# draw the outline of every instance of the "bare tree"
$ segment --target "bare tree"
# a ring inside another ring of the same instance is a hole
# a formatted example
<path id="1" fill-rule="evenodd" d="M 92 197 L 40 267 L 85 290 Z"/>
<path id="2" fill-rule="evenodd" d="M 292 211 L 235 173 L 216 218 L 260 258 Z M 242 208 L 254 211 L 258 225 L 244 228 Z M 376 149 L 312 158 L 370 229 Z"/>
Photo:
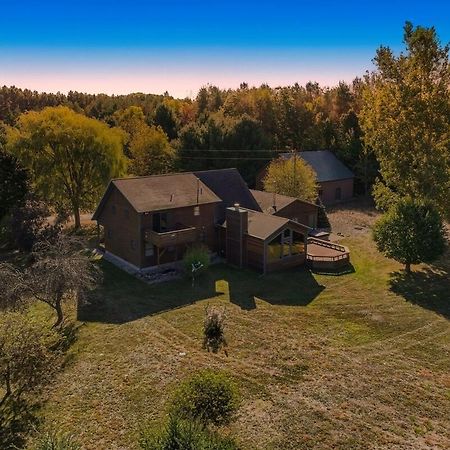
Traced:
<path id="1" fill-rule="evenodd" d="M 19 270 L 7 264 L 0 264 L 0 282 L 4 279 L 7 287 L 0 303 L 7 306 L 16 306 L 33 299 L 44 302 L 55 310 L 57 318 L 53 328 L 61 325 L 64 319 L 63 306 L 64 301 L 71 299 L 82 302 L 86 293 L 94 288 L 100 280 L 100 271 L 92 262 L 90 257 L 79 239 L 61 234 L 56 240 L 39 242 L 33 249 L 33 264 L 25 270 Z"/>
<path id="2" fill-rule="evenodd" d="M 44 331 L 42 327 L 24 314 L 17 312 L 10 311 L 1 314 L 0 323 L 0 390 L 3 394 L 0 398 L 0 408 L 11 396 L 17 399 L 25 392 L 30 392 L 40 385 L 45 378 L 50 375 L 54 355 L 49 351 L 49 347 L 55 337 Z"/>

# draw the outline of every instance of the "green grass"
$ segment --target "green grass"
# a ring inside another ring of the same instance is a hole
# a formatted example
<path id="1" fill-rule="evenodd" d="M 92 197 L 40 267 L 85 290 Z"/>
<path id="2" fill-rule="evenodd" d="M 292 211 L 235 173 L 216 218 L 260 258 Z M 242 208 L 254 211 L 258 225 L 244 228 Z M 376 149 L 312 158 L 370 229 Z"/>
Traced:
<path id="1" fill-rule="evenodd" d="M 355 273 L 339 276 L 315 275 L 304 269 L 262 276 L 252 271 L 239 271 L 223 265 L 211 267 L 194 288 L 185 280 L 149 286 L 103 261 L 104 281 L 92 303 L 78 311 L 78 318 L 86 324 L 79 328 L 79 339 L 71 348 L 69 362 L 47 394 L 48 399 L 41 412 L 45 426 L 55 426 L 76 435 L 86 449 L 135 449 L 140 427 L 163 419 L 168 401 L 179 381 L 198 369 L 209 367 L 221 369 L 229 373 L 239 385 L 243 396 L 243 403 L 236 421 L 226 432 L 232 433 L 245 449 L 287 449 L 450 448 L 450 323 L 449 271 L 445 259 L 433 270 L 425 267 L 411 280 L 404 280 L 400 274 L 391 275 L 401 267 L 378 254 L 367 236 L 345 241 L 351 249 Z M 209 304 L 226 306 L 226 332 L 228 355 L 207 353 L 202 348 L 202 327 L 205 308 Z"/>

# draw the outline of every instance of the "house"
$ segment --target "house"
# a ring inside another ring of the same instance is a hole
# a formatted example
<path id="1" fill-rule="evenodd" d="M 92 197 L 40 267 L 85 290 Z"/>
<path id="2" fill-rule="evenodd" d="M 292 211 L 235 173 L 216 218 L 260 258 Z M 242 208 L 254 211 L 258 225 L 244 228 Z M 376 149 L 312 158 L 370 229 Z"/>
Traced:
<path id="1" fill-rule="evenodd" d="M 354 194 L 354 175 L 331 151 L 325 150 L 317 151 L 305 151 L 294 153 L 281 153 L 280 158 L 288 159 L 294 156 L 300 157 L 308 164 L 312 167 L 316 174 L 319 187 L 319 196 L 325 206 L 331 205 L 350 200 Z M 263 180 L 267 172 L 267 166 L 258 173 L 255 185 L 259 188 L 263 188 Z"/>
<path id="2" fill-rule="evenodd" d="M 139 270 L 181 260 L 186 249 L 192 244 L 203 243 L 213 252 L 223 255 L 229 263 L 239 267 L 251 267 L 264 273 L 274 270 L 301 265 L 306 261 L 309 226 L 300 222 L 305 218 L 312 225 L 317 219 L 309 217 L 311 205 L 305 205 L 305 213 L 301 211 L 302 203 L 295 204 L 284 201 L 286 205 L 273 214 L 262 209 L 263 202 L 255 198 L 236 169 L 224 169 L 208 171 L 116 179 L 110 182 L 93 216 L 99 226 L 103 228 L 105 252 L 121 262 Z M 289 206 L 295 210 L 295 221 L 290 217 Z M 277 200 L 281 206 L 281 197 Z"/>

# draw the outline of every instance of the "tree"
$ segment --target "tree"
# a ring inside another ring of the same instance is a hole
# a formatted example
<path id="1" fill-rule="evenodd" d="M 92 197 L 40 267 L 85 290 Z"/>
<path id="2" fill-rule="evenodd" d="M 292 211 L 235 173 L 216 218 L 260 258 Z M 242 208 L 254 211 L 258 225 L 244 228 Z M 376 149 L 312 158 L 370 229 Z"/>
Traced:
<path id="1" fill-rule="evenodd" d="M 0 408 L 11 397 L 18 399 L 24 392 L 31 392 L 45 380 L 51 371 L 52 362 L 54 358 L 49 350 L 50 344 L 55 341 L 55 337 L 43 330 L 41 326 L 31 320 L 23 313 L 11 311 L 1 313 L 0 322 L 0 391 L 2 395 L 0 399 Z"/>
<path id="2" fill-rule="evenodd" d="M 28 190 L 28 175 L 26 170 L 20 166 L 17 159 L 12 155 L 7 153 L 0 148 L 0 221 L 9 214 L 13 207 L 17 207 L 22 205 Z"/>
<path id="3" fill-rule="evenodd" d="M 278 159 L 271 162 L 267 170 L 267 174 L 263 181 L 265 190 L 269 192 L 272 192 L 297 198 L 301 200 L 313 202 L 317 197 L 318 192 L 315 173 L 311 167 L 303 161 L 300 157 L 294 155 L 290 158 L 286 159 Z"/>
<path id="4" fill-rule="evenodd" d="M 412 264 L 418 264 L 424 262 L 431 262 L 443 253 L 445 246 L 445 236 L 442 221 L 438 212 L 430 203 L 423 203 L 406 198 L 401 200 L 389 209 L 387 213 L 381 217 L 375 225 L 373 234 L 378 250 L 387 256 L 405 265 L 406 272 L 410 273 Z"/>
<path id="5" fill-rule="evenodd" d="M 150 127 L 145 125 L 140 128 L 139 132 L 135 134 L 130 143 L 130 153 L 132 158 L 130 168 L 131 172 L 135 175 L 140 176 L 167 173 L 173 167 L 175 156 L 174 150 L 169 143 L 166 134 L 158 127 Z"/>
<path id="6" fill-rule="evenodd" d="M 162 103 L 156 108 L 154 120 L 155 125 L 161 127 L 169 139 L 172 140 L 177 137 L 177 125 L 175 117 L 172 109 L 164 103 Z"/>
<path id="7" fill-rule="evenodd" d="M 57 318 L 52 328 L 60 326 L 64 321 L 63 303 L 71 299 L 81 302 L 88 291 L 93 289 L 99 281 L 100 275 L 98 268 L 94 266 L 79 240 L 63 235 L 53 242 L 40 242 L 33 250 L 34 263 L 23 271 L 5 263 L 0 264 L 0 281 L 6 287 L 3 297 L 3 304 L 9 306 L 32 299 L 46 303 L 55 311 Z"/>
<path id="8" fill-rule="evenodd" d="M 125 168 L 125 159 L 123 153 L 123 132 L 117 129 L 111 129 L 105 124 L 77 113 L 66 107 L 50 107 L 38 112 L 32 111 L 21 115 L 17 122 L 17 128 L 9 133 L 8 146 L 30 172 L 32 181 L 37 192 L 54 204 L 60 210 L 71 209 L 75 219 L 75 227 L 80 228 L 80 210 L 92 208 L 97 202 L 106 185 L 110 179 L 123 173 Z"/>
<path id="9" fill-rule="evenodd" d="M 434 28 L 413 27 L 408 21 L 404 27 L 404 41 L 406 45 L 406 52 L 396 57 L 388 47 L 379 47 L 374 60 L 377 70 L 367 78 L 367 85 L 364 90 L 361 117 L 365 143 L 374 150 L 380 166 L 380 170 L 384 183 L 388 189 L 401 196 L 411 195 L 415 198 L 432 201 L 448 218 L 450 214 L 450 141 L 450 86 L 449 45 L 441 46 Z"/>
<path id="10" fill-rule="evenodd" d="M 61 230 L 61 225 L 58 219 L 53 223 L 48 222 L 51 212 L 47 204 L 29 195 L 23 205 L 13 208 L 11 212 L 11 217 L 9 222 L 11 239 L 15 246 L 22 251 L 29 252 L 37 242 L 45 240 L 53 241 Z"/>

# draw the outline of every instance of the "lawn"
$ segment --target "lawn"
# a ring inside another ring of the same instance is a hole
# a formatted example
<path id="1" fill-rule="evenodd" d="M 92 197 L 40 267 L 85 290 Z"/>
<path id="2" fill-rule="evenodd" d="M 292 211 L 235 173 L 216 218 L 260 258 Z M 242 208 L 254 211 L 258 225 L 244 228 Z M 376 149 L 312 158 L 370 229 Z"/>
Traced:
<path id="1" fill-rule="evenodd" d="M 243 449 L 450 449 L 450 282 L 448 260 L 444 259 L 432 268 L 423 266 L 410 281 L 399 272 L 400 266 L 377 254 L 368 234 L 357 234 L 342 241 L 351 248 L 354 272 L 342 276 L 318 275 L 303 269 L 263 276 L 251 271 L 241 271 L 222 265 L 213 266 L 194 288 L 185 280 L 150 286 L 128 275 L 106 262 L 102 262 L 104 281 L 91 305 L 80 309 L 78 316 L 81 323 L 78 339 L 69 352 L 67 365 L 47 394 L 48 399 L 40 412 L 46 426 L 53 426 L 74 433 L 86 449 L 135 449 L 140 427 L 163 419 L 167 402 L 178 382 L 197 369 L 212 367 L 227 371 L 240 386 L 243 402 L 236 421 L 225 431 L 235 435 Z M 202 350 L 202 325 L 206 305 L 221 305 L 226 308 L 227 353 L 211 354 Z"/>

